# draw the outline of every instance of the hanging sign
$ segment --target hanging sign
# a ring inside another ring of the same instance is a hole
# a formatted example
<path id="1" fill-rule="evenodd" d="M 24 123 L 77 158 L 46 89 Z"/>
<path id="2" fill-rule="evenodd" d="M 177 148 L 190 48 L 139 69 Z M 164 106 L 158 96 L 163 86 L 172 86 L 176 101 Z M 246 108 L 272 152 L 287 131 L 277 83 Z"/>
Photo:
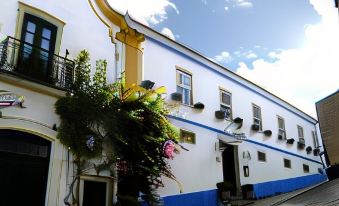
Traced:
<path id="1" fill-rule="evenodd" d="M 22 108 L 26 108 L 23 105 L 24 100 L 24 96 L 15 94 L 11 92 L 3 90 L 0 90 L 0 109 L 12 106 L 18 106 Z"/>

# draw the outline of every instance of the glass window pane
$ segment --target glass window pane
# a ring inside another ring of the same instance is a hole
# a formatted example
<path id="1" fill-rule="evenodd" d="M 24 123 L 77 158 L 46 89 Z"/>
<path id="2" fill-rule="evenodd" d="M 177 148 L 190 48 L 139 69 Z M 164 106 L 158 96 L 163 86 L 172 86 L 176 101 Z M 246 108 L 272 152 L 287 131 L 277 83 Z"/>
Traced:
<path id="1" fill-rule="evenodd" d="M 41 48 L 46 49 L 44 50 L 49 50 L 50 42 L 49 40 L 43 39 L 42 38 L 41 44 Z"/>
<path id="2" fill-rule="evenodd" d="M 187 89 L 182 90 L 184 91 L 184 103 L 186 104 L 190 104 L 190 91 Z"/>
<path id="3" fill-rule="evenodd" d="M 44 38 L 50 39 L 51 37 L 51 30 L 47 29 L 48 28 L 43 28 L 42 35 Z"/>
<path id="4" fill-rule="evenodd" d="M 183 94 L 183 88 L 179 86 L 177 86 L 177 91 L 178 93 Z"/>
<path id="5" fill-rule="evenodd" d="M 231 96 L 228 94 L 223 92 L 222 95 L 222 103 L 229 105 L 231 105 Z"/>
<path id="6" fill-rule="evenodd" d="M 190 78 L 187 76 L 183 76 L 184 81 L 184 85 L 190 86 L 191 85 Z"/>
<path id="7" fill-rule="evenodd" d="M 25 42 L 32 44 L 33 44 L 34 35 L 30 33 L 26 33 L 25 36 Z"/>
<path id="8" fill-rule="evenodd" d="M 35 33 L 36 27 L 37 26 L 33 23 L 28 21 L 27 26 L 27 31 L 34 33 Z"/>

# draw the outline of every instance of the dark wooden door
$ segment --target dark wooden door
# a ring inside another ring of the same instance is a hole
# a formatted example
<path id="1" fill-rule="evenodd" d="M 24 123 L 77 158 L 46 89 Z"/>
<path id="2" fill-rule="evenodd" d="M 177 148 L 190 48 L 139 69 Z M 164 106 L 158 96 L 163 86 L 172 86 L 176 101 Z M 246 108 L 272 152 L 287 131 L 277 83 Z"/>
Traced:
<path id="1" fill-rule="evenodd" d="M 25 13 L 22 28 L 21 41 L 25 43 L 21 43 L 20 48 L 18 63 L 18 71 L 32 78 L 46 82 L 50 82 L 51 78 L 50 79 L 52 68 L 52 63 L 55 46 L 57 27 L 54 25 L 38 17 Z"/>
<path id="2" fill-rule="evenodd" d="M 46 189 L 47 185 L 49 162 L 50 142 L 39 137 L 29 134 L 21 132 L 9 130 L 0 130 L 0 206 L 20 206 L 25 205 L 44 206 L 45 204 Z"/>
<path id="3" fill-rule="evenodd" d="M 82 206 L 106 206 L 106 187 L 107 183 L 106 182 L 86 181 L 85 179 L 84 183 L 83 202 Z"/>

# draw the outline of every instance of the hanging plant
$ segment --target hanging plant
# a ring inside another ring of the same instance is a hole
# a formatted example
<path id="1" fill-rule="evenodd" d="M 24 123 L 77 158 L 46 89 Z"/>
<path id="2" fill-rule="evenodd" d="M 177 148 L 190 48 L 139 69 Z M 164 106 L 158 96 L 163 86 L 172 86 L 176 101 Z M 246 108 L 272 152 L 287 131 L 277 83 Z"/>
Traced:
<path id="1" fill-rule="evenodd" d="M 56 101 L 56 112 L 60 117 L 61 123 L 58 129 L 58 139 L 73 153 L 77 167 L 77 178 L 85 171 L 84 165 L 92 158 L 96 157 L 100 158 L 103 152 L 103 146 L 104 142 L 112 146 L 107 161 L 103 163 L 106 168 L 111 168 L 109 164 L 117 166 L 119 181 L 117 194 L 121 205 L 128 205 L 125 199 L 136 201 L 138 196 L 138 192 L 144 193 L 146 199 L 150 202 L 156 201 L 155 187 L 163 186 L 161 176 L 175 179 L 169 167 L 167 159 L 173 159 L 173 152 L 177 152 L 178 148 L 175 143 L 179 135 L 178 131 L 167 119 L 168 111 L 161 96 L 167 90 L 163 87 L 152 90 L 150 86 L 145 88 L 138 85 L 125 86 L 124 81 L 120 81 L 113 84 L 106 84 L 106 69 L 107 63 L 103 61 L 97 61 L 95 75 L 90 79 L 89 53 L 83 50 L 76 59 L 75 80 L 68 95 Z M 79 193 L 77 188 L 75 203 L 78 202 Z M 95 165 L 96 170 L 102 168 L 100 165 Z M 172 149 L 172 141 L 174 145 Z"/>

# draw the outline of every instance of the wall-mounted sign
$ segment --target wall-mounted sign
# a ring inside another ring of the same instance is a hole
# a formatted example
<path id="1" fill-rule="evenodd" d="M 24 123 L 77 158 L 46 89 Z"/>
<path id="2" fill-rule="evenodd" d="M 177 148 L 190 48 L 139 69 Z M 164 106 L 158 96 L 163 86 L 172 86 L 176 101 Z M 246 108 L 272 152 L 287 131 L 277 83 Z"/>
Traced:
<path id="1" fill-rule="evenodd" d="M 26 108 L 23 105 L 24 100 L 24 96 L 15 94 L 11 92 L 3 90 L 0 90 L 0 109 L 7 107 L 14 106 L 18 106 L 22 108 Z"/>

